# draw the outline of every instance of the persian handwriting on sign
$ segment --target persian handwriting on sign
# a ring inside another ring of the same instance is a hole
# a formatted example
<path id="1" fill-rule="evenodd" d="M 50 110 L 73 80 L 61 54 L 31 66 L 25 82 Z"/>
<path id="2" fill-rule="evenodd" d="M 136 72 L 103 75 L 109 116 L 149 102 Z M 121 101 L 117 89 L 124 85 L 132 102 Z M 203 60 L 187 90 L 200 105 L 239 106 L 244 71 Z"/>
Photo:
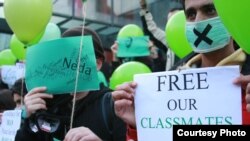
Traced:
<path id="1" fill-rule="evenodd" d="M 72 37 L 59 39 L 41 43 L 27 49 L 26 73 L 25 71 L 28 91 L 35 87 L 46 86 L 47 88 L 47 93 L 58 94 L 73 92 L 75 87 L 76 81 L 76 74 L 79 73 L 78 80 L 77 92 L 89 90 L 95 90 L 99 89 L 99 87 L 95 55 L 93 47 L 92 36 L 83 36 L 82 53 L 79 53 L 80 42 L 82 37 L 81 36 L 77 37 Z M 44 54 L 42 58 L 38 54 Z M 79 54 L 80 56 L 80 62 L 78 63 Z"/>
<path id="2" fill-rule="evenodd" d="M 77 68 L 78 62 L 77 64 L 77 59 L 73 58 L 74 59 L 65 57 L 62 59 L 57 60 L 59 61 L 52 62 L 48 64 L 44 64 L 36 69 L 35 68 L 34 72 L 31 72 L 31 76 L 34 77 L 40 77 L 50 79 L 52 80 L 57 79 L 58 76 L 63 77 L 67 76 L 68 75 L 76 75 Z M 81 61 L 79 68 L 79 76 L 84 80 L 91 80 L 91 76 L 92 68 L 88 66 L 87 65 L 88 58 L 89 58 L 87 54 L 86 56 L 82 57 L 80 63 Z M 68 83 L 66 84 L 75 83 L 75 78 L 72 79 L 66 82 Z"/>
<path id="3" fill-rule="evenodd" d="M 41 75 L 44 78 L 48 78 L 48 77 L 53 79 L 53 77 L 55 74 L 59 75 L 63 75 L 61 76 L 65 75 L 65 73 L 62 67 L 59 66 L 62 61 L 62 59 L 59 60 L 55 62 L 52 62 L 48 64 L 44 64 L 38 68 L 34 71 L 35 75 L 33 77 Z"/>

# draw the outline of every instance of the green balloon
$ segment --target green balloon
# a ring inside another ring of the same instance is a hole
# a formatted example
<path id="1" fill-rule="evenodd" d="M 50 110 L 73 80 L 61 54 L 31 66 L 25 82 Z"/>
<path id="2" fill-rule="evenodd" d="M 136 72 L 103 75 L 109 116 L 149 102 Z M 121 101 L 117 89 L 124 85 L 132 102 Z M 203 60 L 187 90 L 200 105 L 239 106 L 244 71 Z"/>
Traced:
<path id="1" fill-rule="evenodd" d="M 45 31 L 42 37 L 39 42 L 41 42 L 39 43 L 52 40 L 59 39 L 61 36 L 61 31 L 59 27 L 54 23 L 48 23 L 46 27 Z"/>
<path id="2" fill-rule="evenodd" d="M 141 28 L 138 26 L 134 24 L 129 24 L 127 25 L 126 25 L 120 29 L 119 34 L 118 32 L 117 38 L 121 38 L 132 37 L 144 36 L 144 34 Z"/>
<path id="3" fill-rule="evenodd" d="M 110 79 L 110 88 L 114 90 L 116 87 L 116 86 L 121 84 L 125 82 L 128 82 L 133 81 L 133 78 L 135 74 L 151 73 L 150 67 L 149 69 L 145 64 L 139 62 L 131 61 L 132 62 L 128 62 L 121 65 L 114 71 Z"/>
<path id="4" fill-rule="evenodd" d="M 234 39 L 240 46 L 241 48 L 249 54 L 250 54 L 250 38 L 249 40 L 250 34 L 250 18 L 249 20 L 250 14 L 250 9 L 249 11 L 250 1 L 248 0 L 242 0 L 238 1 L 234 0 L 214 0 L 214 3 L 219 16 L 226 27 Z"/>
<path id="5" fill-rule="evenodd" d="M 4 14 L 7 22 L 10 27 L 20 41 L 25 44 L 29 44 L 35 40 L 37 40 L 36 38 L 44 31 L 46 26 L 50 19 L 52 14 L 52 1 L 50 0 L 7 0 L 5 1 L 4 2 Z"/>
<path id="6" fill-rule="evenodd" d="M 169 20 L 166 25 L 165 31 L 166 33 L 166 40 L 169 46 L 172 50 L 179 58 L 183 58 L 187 55 L 192 52 L 192 48 L 190 46 L 186 37 L 185 31 L 186 21 L 185 15 L 183 10 L 174 14 Z"/>
<path id="7" fill-rule="evenodd" d="M 12 53 L 10 49 L 6 49 L 0 52 L 0 66 L 5 65 L 14 65 L 15 64 L 17 60 L 13 53 Z"/>
<path id="8" fill-rule="evenodd" d="M 11 39 L 10 42 L 10 48 L 12 52 L 15 56 L 17 59 L 21 60 L 25 60 L 26 56 L 26 48 L 24 44 L 18 40 L 14 34 L 13 34 Z"/>
<path id="9" fill-rule="evenodd" d="M 38 43 L 41 39 L 44 34 L 45 30 L 42 31 L 42 32 L 35 37 L 32 41 L 25 45 L 28 47 Z"/>

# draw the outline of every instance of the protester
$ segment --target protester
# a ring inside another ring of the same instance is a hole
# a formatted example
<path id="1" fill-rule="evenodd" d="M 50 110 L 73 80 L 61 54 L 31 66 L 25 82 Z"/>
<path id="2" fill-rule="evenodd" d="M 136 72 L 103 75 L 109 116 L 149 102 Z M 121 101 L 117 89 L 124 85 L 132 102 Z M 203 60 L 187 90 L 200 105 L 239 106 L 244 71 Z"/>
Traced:
<path id="1" fill-rule="evenodd" d="M 159 55 L 157 49 L 151 41 L 149 41 L 148 45 L 150 53 L 150 55 L 149 56 L 135 57 L 126 57 L 120 58 L 122 57 L 117 57 L 117 54 L 119 46 L 117 42 L 116 42 L 111 46 L 112 54 L 113 52 L 112 65 L 112 72 L 120 65 L 123 63 L 130 61 L 135 61 L 140 62 L 144 64 L 151 69 L 152 72 L 158 72 L 166 70 L 160 66 L 163 64 L 159 63 L 159 59 L 163 57 Z"/>
<path id="2" fill-rule="evenodd" d="M 11 91 L 7 89 L 2 89 L 4 90 L 0 90 L 0 124 L 1 126 L 1 121 L 3 112 L 7 110 L 13 110 L 15 107 L 15 102 L 13 100 L 11 93 Z"/>
<path id="3" fill-rule="evenodd" d="M 246 111 L 249 110 L 250 74 L 249 65 L 250 57 L 241 49 L 235 50 L 233 40 L 220 20 L 218 16 L 212 0 L 183 0 L 183 5 L 185 9 L 185 13 L 187 21 L 186 29 L 188 41 L 193 45 L 192 47 L 194 52 L 199 54 L 193 57 L 183 66 L 180 67 L 184 69 L 193 68 L 199 68 L 220 66 L 233 65 L 240 65 L 242 75 L 238 78 L 235 79 L 234 83 L 242 86 L 242 110 L 243 124 L 250 124 L 250 114 Z M 134 109 L 134 95 L 135 89 L 137 84 L 134 82 L 123 84 L 117 87 L 116 91 L 112 93 L 113 98 L 115 102 L 115 111 L 117 115 L 126 122 L 129 126 L 127 133 L 127 139 L 137 140 L 136 131 L 135 127 L 136 125 Z M 209 33 L 213 35 L 210 39 L 215 42 L 211 45 L 208 41 L 201 44 L 200 42 L 196 43 L 191 39 L 197 39 L 197 38 L 194 32 L 194 26 L 197 29 L 211 25 Z M 248 101 L 248 105 L 246 104 Z"/>
<path id="4" fill-rule="evenodd" d="M 96 141 L 106 140 L 113 141 L 121 141 L 125 140 L 126 128 L 125 123 L 121 120 L 115 116 L 113 109 L 113 103 L 112 98 L 110 93 L 110 89 L 106 88 L 101 82 L 100 84 L 100 90 L 92 91 L 80 92 L 76 94 L 76 105 L 74 117 L 73 128 L 69 129 L 70 118 L 71 108 L 72 108 L 71 99 L 67 96 L 62 95 L 63 99 L 62 100 L 70 99 L 70 102 L 62 102 L 56 105 L 57 101 L 53 101 L 55 97 L 46 93 L 46 87 L 38 87 L 33 89 L 25 96 L 24 101 L 26 107 L 27 113 L 27 118 L 24 125 L 17 133 L 15 140 L 18 141 L 30 140 L 37 141 L 51 141 L 55 138 L 66 141 L 81 141 L 79 140 Z M 91 35 L 93 39 L 94 50 L 96 58 L 97 67 L 98 71 L 100 69 L 105 58 L 103 52 L 103 47 L 100 39 L 96 32 L 90 29 L 85 27 L 84 30 L 84 35 Z M 68 30 L 63 33 L 62 37 L 78 36 L 82 36 L 82 27 L 76 27 Z M 51 109 L 51 107 L 48 107 L 48 101 L 54 102 L 53 104 L 56 109 Z M 50 120 L 41 122 L 42 116 L 38 116 L 44 114 L 44 118 L 50 118 Z M 48 111 L 57 111 L 53 115 L 46 113 Z M 60 121 L 58 126 L 55 126 L 58 120 Z M 43 113 L 39 112 L 43 109 Z M 54 132 L 50 132 L 54 130 Z"/>
<path id="5" fill-rule="evenodd" d="M 15 100 L 16 105 L 16 109 L 21 109 L 22 104 L 21 101 L 23 101 L 24 96 L 28 93 L 27 90 L 25 80 L 24 78 L 19 78 L 21 79 L 16 80 L 14 84 L 11 89 L 13 97 L 14 102 Z"/>
<path id="6" fill-rule="evenodd" d="M 144 32 L 145 34 L 150 36 L 150 38 L 157 47 L 161 50 L 165 52 L 167 56 L 165 70 L 169 70 L 179 59 L 174 53 L 168 46 L 166 40 L 166 35 L 165 31 L 159 28 L 155 22 L 154 23 L 153 17 L 149 10 L 147 5 L 146 0 L 140 0 L 140 8 L 141 6 L 140 14 Z M 183 9 L 179 7 L 175 7 L 171 9 L 170 10 L 168 13 L 167 20 L 169 20 L 172 15 L 181 10 Z M 161 65 L 163 65 L 162 63 Z"/>

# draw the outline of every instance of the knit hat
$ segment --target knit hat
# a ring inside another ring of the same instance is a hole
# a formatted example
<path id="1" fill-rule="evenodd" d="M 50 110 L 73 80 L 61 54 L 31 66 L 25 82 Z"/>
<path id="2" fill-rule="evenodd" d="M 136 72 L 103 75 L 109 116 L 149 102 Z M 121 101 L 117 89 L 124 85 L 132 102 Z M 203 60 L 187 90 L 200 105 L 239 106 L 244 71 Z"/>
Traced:
<path id="1" fill-rule="evenodd" d="M 104 51 L 101 40 L 97 33 L 94 31 L 86 27 L 84 27 L 84 31 L 84 35 L 88 35 L 92 36 L 94 49 L 95 54 L 96 58 L 100 59 L 105 60 Z M 76 28 L 72 28 L 65 31 L 62 35 L 62 37 L 68 37 L 77 36 L 81 36 L 82 34 L 82 29 L 83 27 L 74 27 Z"/>

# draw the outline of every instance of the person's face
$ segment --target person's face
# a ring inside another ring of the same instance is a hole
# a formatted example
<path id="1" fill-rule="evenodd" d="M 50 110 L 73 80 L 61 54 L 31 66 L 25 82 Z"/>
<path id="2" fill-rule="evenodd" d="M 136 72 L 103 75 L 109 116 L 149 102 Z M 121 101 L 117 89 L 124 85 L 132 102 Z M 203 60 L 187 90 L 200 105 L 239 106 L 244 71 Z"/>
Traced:
<path id="1" fill-rule="evenodd" d="M 217 13 L 213 3 L 213 0 L 185 0 L 185 12 L 186 18 L 188 22 L 196 22 L 204 20 L 218 16 L 217 15 Z"/>
<path id="2" fill-rule="evenodd" d="M 17 94 L 14 93 L 13 96 L 14 101 L 16 104 L 16 108 L 20 108 L 21 106 L 21 96 Z"/>
<path id="3" fill-rule="evenodd" d="M 97 70 L 100 70 L 102 66 L 103 61 L 102 60 L 97 58 L 96 61 L 97 66 Z"/>

